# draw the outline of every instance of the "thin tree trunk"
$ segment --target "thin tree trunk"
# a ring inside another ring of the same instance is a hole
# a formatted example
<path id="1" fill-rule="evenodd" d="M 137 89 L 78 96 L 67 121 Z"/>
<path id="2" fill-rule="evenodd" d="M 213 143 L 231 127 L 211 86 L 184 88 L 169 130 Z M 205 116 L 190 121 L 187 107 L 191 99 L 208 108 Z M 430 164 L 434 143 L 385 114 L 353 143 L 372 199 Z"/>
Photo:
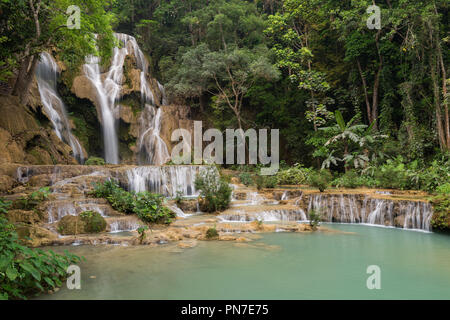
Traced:
<path id="1" fill-rule="evenodd" d="M 363 71 L 359 60 L 357 60 L 357 63 L 359 72 L 362 82 L 365 99 L 367 116 L 368 116 L 368 120 L 369 124 L 372 122 L 372 116 L 371 105 L 369 99 L 367 87 L 367 83 L 363 73 Z"/>

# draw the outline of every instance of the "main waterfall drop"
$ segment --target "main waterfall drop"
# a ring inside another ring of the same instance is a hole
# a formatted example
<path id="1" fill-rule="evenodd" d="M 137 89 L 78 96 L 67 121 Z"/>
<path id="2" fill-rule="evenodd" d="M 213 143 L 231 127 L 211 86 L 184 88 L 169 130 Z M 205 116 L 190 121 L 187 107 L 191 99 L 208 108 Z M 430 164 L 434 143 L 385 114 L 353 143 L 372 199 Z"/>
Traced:
<path id="1" fill-rule="evenodd" d="M 162 165 L 170 159 L 168 149 L 166 144 L 160 136 L 162 112 L 162 108 L 155 108 L 156 100 L 148 81 L 148 63 L 135 38 L 129 35 L 119 33 L 114 35 L 121 44 L 121 48 L 115 46 L 110 68 L 105 74 L 101 74 L 100 60 L 98 57 L 92 56 L 87 57 L 84 67 L 84 73 L 96 89 L 98 104 L 101 114 L 101 120 L 103 131 L 105 154 L 105 162 L 113 164 L 117 164 L 120 162 L 117 121 L 120 109 L 119 103 L 123 93 L 122 88 L 124 81 L 124 69 L 126 57 L 130 55 L 135 59 L 137 68 L 140 70 L 140 83 L 141 103 L 145 107 L 139 120 L 140 128 L 139 133 L 138 146 L 141 154 L 142 164 Z M 158 82 L 158 87 L 161 92 L 161 103 L 165 105 L 166 101 L 163 86 Z"/>
<path id="2" fill-rule="evenodd" d="M 36 76 L 40 95 L 44 110 L 51 122 L 58 138 L 71 146 L 73 152 L 73 156 L 81 163 L 84 163 L 84 152 L 77 138 L 72 134 L 67 114 L 65 105 L 57 91 L 57 81 L 59 70 L 57 63 L 49 53 L 43 52 L 40 57 L 40 61 L 36 69 Z"/>

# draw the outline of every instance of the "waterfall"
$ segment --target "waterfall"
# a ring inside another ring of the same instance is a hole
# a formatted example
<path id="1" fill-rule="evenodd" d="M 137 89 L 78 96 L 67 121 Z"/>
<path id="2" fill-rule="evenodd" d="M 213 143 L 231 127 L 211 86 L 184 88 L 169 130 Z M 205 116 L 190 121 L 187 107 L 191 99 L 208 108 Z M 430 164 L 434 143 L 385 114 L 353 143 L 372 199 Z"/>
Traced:
<path id="1" fill-rule="evenodd" d="M 141 130 L 143 131 L 140 135 L 138 147 L 144 156 L 143 162 L 144 164 L 161 165 L 167 162 L 170 158 L 167 146 L 163 139 L 160 136 L 161 125 L 162 109 L 160 108 L 156 109 L 153 105 L 146 104 L 139 120 Z"/>
<path id="2" fill-rule="evenodd" d="M 306 221 L 307 219 L 305 212 L 301 209 L 291 210 L 293 209 L 282 209 L 278 210 L 270 210 L 248 214 L 238 212 L 234 213 L 229 213 L 220 215 L 219 219 L 224 222 L 249 222 L 257 220 L 261 220 L 266 222 L 285 221 Z"/>
<path id="3" fill-rule="evenodd" d="M 115 47 L 113 53 L 111 65 L 105 76 L 101 74 L 99 63 L 100 59 L 94 56 L 87 57 L 84 67 L 84 72 L 87 77 L 92 83 L 96 89 L 101 114 L 105 151 L 105 159 L 107 163 L 119 164 L 119 151 L 117 129 L 117 119 L 120 106 L 117 104 L 121 97 L 121 92 L 124 76 L 123 72 L 126 55 L 133 55 L 136 61 L 137 68 L 141 70 L 140 75 L 140 86 L 141 98 L 144 109 L 139 120 L 140 126 L 140 130 L 139 147 L 141 152 L 145 154 L 143 163 L 148 164 L 161 165 L 170 159 L 169 153 L 166 144 L 160 137 L 162 111 L 160 107 L 157 111 L 155 106 L 155 99 L 148 81 L 148 63 L 135 38 L 129 35 L 118 33 L 114 35 L 122 45 L 121 48 Z M 167 103 L 163 86 L 158 81 L 158 86 L 162 95 L 162 104 Z"/>
<path id="4" fill-rule="evenodd" d="M 90 56 L 86 58 L 86 63 L 83 68 L 86 76 L 92 83 L 96 90 L 99 107 L 101 111 L 101 120 L 103 132 L 105 153 L 105 162 L 113 164 L 119 164 L 119 156 L 118 139 L 116 127 L 116 115 L 118 111 L 116 104 L 117 99 L 119 99 L 122 84 L 123 72 L 123 66 L 125 58 L 127 54 L 127 48 L 120 48 L 115 47 L 111 66 L 105 77 L 102 76 L 99 64 L 101 58 L 94 56 Z"/>
<path id="5" fill-rule="evenodd" d="M 65 106 L 57 91 L 57 80 L 59 72 L 59 69 L 56 62 L 50 54 L 44 51 L 40 56 L 40 60 L 36 69 L 36 76 L 41 99 L 45 112 L 50 119 L 56 134 L 62 141 L 70 145 L 74 156 L 80 164 L 84 162 L 84 154 L 81 145 L 71 132 L 70 126 Z"/>
<path id="6" fill-rule="evenodd" d="M 372 198 L 368 196 L 354 195 L 350 194 L 346 195 L 311 195 L 309 199 L 308 212 L 314 210 L 320 212 L 323 220 L 328 222 L 357 223 L 395 227 L 407 229 L 417 229 L 429 231 L 431 230 L 432 207 L 429 203 L 417 201 L 396 200 Z"/>
<path id="7" fill-rule="evenodd" d="M 141 167 L 137 167 L 127 170 L 126 174 L 127 174 L 129 189 L 136 192 L 148 191 L 158 193 L 167 196 L 173 197 L 180 193 L 184 196 L 192 196 L 197 194 L 194 183 L 196 176 L 200 171 L 205 169 L 204 167 L 194 166 L 143 166 Z"/>
<path id="8" fill-rule="evenodd" d="M 131 217 L 108 218 L 108 221 L 109 226 L 111 234 L 112 233 L 124 232 L 129 231 L 136 231 L 141 225 L 141 224 L 137 218 L 131 216 Z"/>

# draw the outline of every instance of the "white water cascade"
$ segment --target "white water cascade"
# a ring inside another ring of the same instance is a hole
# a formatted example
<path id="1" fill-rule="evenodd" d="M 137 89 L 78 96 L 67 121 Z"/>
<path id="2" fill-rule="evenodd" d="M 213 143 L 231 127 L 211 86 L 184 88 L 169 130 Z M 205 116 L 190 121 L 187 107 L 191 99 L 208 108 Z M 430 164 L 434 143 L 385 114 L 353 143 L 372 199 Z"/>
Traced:
<path id="1" fill-rule="evenodd" d="M 59 73 L 59 69 L 57 63 L 49 53 L 43 52 L 40 56 L 40 61 L 37 66 L 36 71 L 36 76 L 41 99 L 45 112 L 49 117 L 58 138 L 64 142 L 69 144 L 73 151 L 73 155 L 79 163 L 84 163 L 84 154 L 81 146 L 78 140 L 71 132 L 70 126 L 65 106 L 57 91 L 57 78 Z"/>
<path id="2" fill-rule="evenodd" d="M 195 188 L 195 179 L 200 170 L 206 170 L 206 168 L 198 166 L 143 166 L 141 167 L 136 167 L 127 171 L 127 174 L 129 189 L 136 192 L 148 191 L 162 194 L 166 196 L 173 197 L 180 193 L 184 196 L 193 196 L 197 195 L 197 191 Z"/>
<path id="3" fill-rule="evenodd" d="M 160 108 L 156 109 L 153 105 L 146 104 L 139 121 L 141 130 L 143 131 L 140 135 L 138 146 L 143 155 L 143 164 L 161 165 L 170 160 L 170 157 L 167 146 L 163 139 L 160 136 L 161 125 L 162 109 Z"/>
<path id="4" fill-rule="evenodd" d="M 314 210 L 320 212 L 324 220 L 328 222 L 355 223 L 359 223 L 384 226 L 431 231 L 432 206 L 428 202 L 400 200 L 396 201 L 387 199 L 371 198 L 367 196 L 362 199 L 356 195 L 344 195 L 313 195 L 309 197 L 308 212 Z"/>
<path id="5" fill-rule="evenodd" d="M 141 70 L 140 77 L 140 89 L 142 102 L 145 108 L 140 119 L 140 131 L 139 146 L 142 152 L 147 153 L 145 164 L 161 165 L 170 159 L 166 144 L 160 137 L 162 110 L 154 108 L 155 99 L 147 79 L 148 77 L 148 63 L 135 38 L 129 35 L 118 33 L 114 35 L 122 44 L 121 48 L 115 47 L 114 49 L 110 69 L 103 75 L 99 66 L 100 60 L 97 56 L 91 56 L 87 57 L 84 67 L 84 73 L 96 89 L 99 107 L 100 107 L 104 141 L 105 153 L 105 159 L 107 163 L 115 164 L 119 164 L 119 151 L 117 129 L 117 120 L 120 109 L 120 105 L 118 103 L 122 96 L 122 86 L 124 78 L 124 73 L 123 73 L 125 60 L 128 55 L 133 55 L 136 61 L 137 68 Z M 158 83 L 162 96 L 162 103 L 167 103 L 162 85 Z"/>

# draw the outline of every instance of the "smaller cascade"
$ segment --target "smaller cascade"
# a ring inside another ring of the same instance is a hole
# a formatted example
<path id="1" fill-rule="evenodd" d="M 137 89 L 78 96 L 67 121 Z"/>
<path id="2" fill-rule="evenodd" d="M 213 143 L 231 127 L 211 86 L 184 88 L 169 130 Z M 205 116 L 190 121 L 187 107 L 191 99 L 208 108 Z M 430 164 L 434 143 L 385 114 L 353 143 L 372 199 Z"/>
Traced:
<path id="1" fill-rule="evenodd" d="M 173 197 L 180 193 L 184 196 L 193 196 L 198 194 L 195 188 L 195 181 L 196 175 L 205 167 L 195 166 L 143 166 L 127 170 L 128 185 L 130 190 L 136 192 L 148 191 L 158 193 L 166 196 Z"/>
<path id="2" fill-rule="evenodd" d="M 267 222 L 286 221 L 308 221 L 305 212 L 301 209 L 291 210 L 293 209 L 281 209 L 279 210 L 270 210 L 259 212 L 249 213 L 245 213 L 242 211 L 237 211 L 234 213 L 226 213 L 219 216 L 219 218 L 224 222 L 249 222 L 258 220 Z"/>
<path id="3" fill-rule="evenodd" d="M 36 69 L 36 76 L 41 99 L 45 112 L 48 116 L 59 139 L 71 146 L 74 156 L 79 163 L 84 163 L 84 153 L 80 143 L 71 131 L 65 105 L 57 91 L 57 80 L 59 72 L 59 69 L 56 62 L 50 54 L 44 51 L 40 56 L 40 60 Z"/>
<path id="4" fill-rule="evenodd" d="M 141 224 L 137 218 L 133 217 L 120 217 L 116 218 L 107 218 L 107 221 L 109 225 L 110 232 L 112 233 L 127 232 L 136 231 L 141 225 Z"/>
<path id="5" fill-rule="evenodd" d="M 320 194 L 309 196 L 308 212 L 313 210 L 318 211 L 322 214 L 324 220 L 328 222 L 353 223 L 358 223 L 420 230 L 431 231 L 432 206 L 426 202 L 416 201 L 396 200 L 373 198 L 367 196 L 350 194 L 346 195 L 335 195 L 331 194 L 325 195 Z"/>
<path id="6" fill-rule="evenodd" d="M 160 136 L 161 126 L 162 108 L 157 109 L 153 106 L 149 104 L 146 104 L 139 120 L 141 130 L 143 131 L 140 135 L 138 146 L 143 158 L 141 161 L 144 164 L 161 165 L 170 160 L 169 152 L 166 144 Z"/>
<path id="7" fill-rule="evenodd" d="M 190 216 L 191 216 L 191 214 L 187 214 L 182 210 L 178 207 L 174 205 L 169 206 L 167 207 L 175 213 L 177 217 L 182 218 L 186 218 Z"/>

